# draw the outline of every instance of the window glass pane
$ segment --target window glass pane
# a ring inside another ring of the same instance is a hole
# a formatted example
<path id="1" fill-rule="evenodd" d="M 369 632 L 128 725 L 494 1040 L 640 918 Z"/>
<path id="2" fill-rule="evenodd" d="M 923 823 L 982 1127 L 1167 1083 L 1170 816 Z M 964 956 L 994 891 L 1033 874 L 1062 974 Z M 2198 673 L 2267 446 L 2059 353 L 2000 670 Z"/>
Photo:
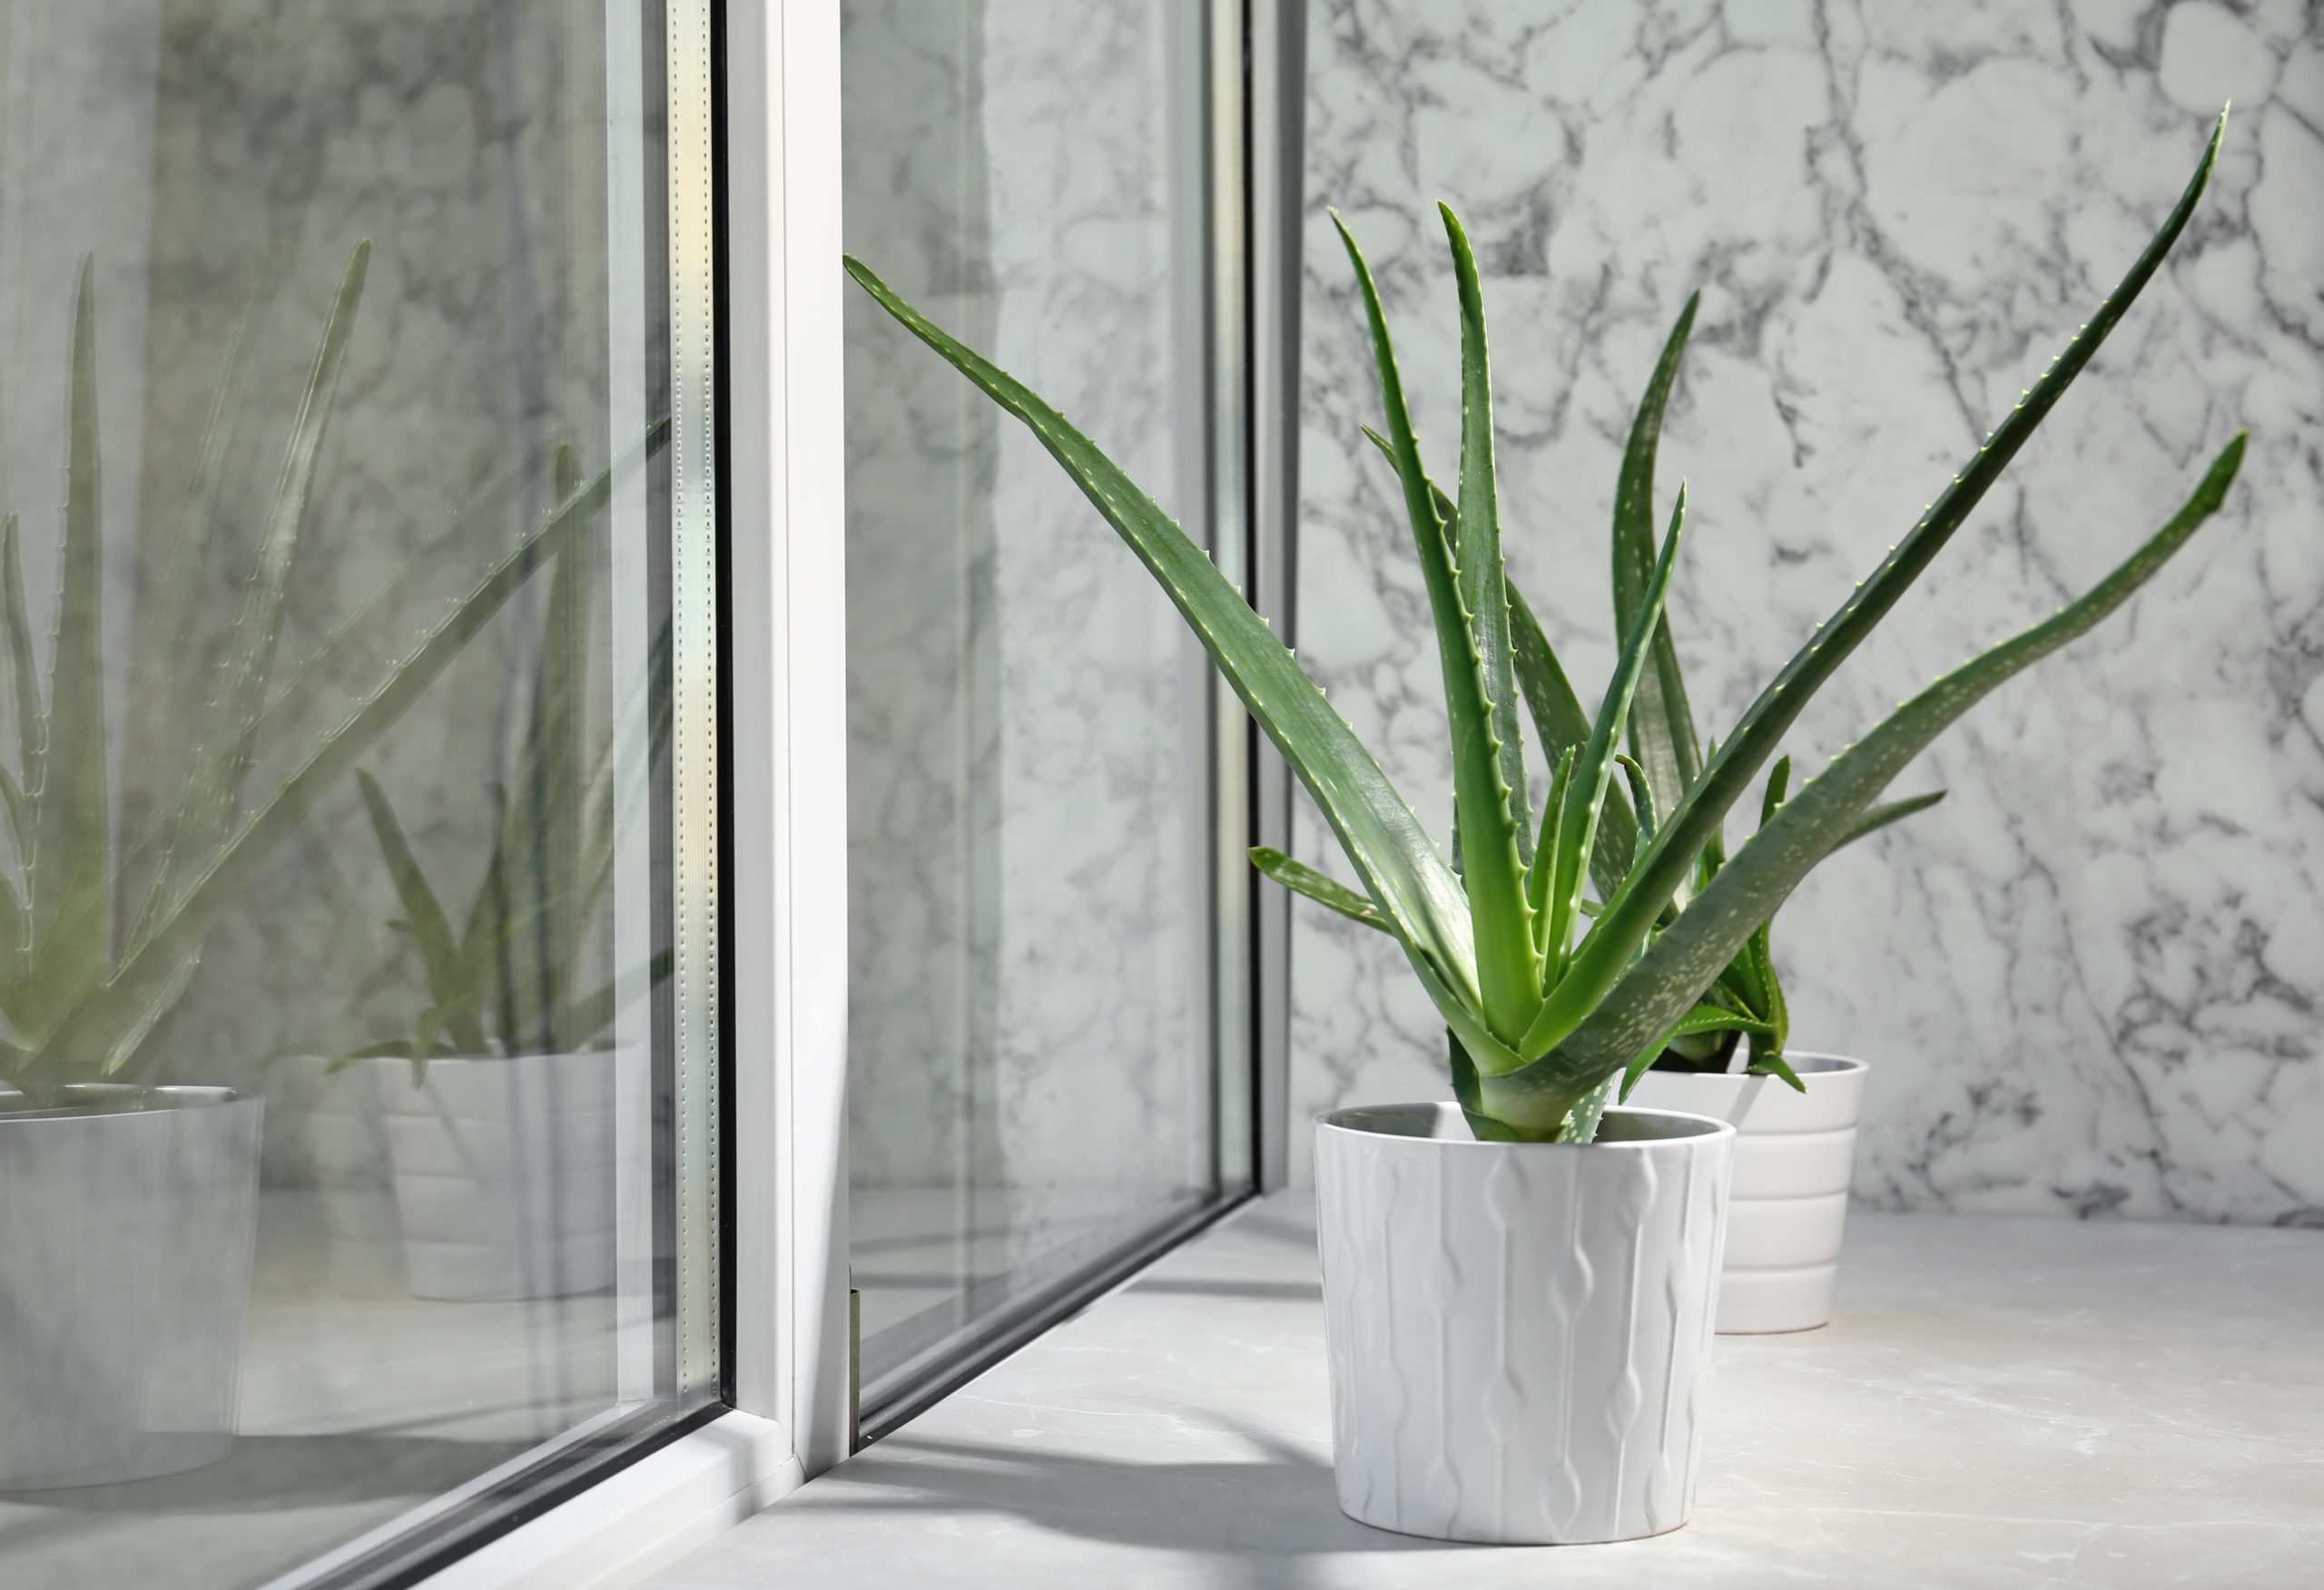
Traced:
<path id="1" fill-rule="evenodd" d="M 0 1581 L 10 1586 L 241 1586 L 326 1575 L 363 1583 L 505 1517 L 536 1487 L 666 1425 L 715 1393 L 703 1321 L 716 1231 L 675 1217 L 704 1185 L 677 1180 L 675 1134 L 715 1119 L 715 1096 L 679 1087 L 671 1001 L 705 967 L 675 966 L 674 826 L 670 475 L 657 421 L 672 415 L 663 6 L 590 0 L 400 0 L 287 7 L 265 0 L 0 0 Z"/>
<path id="2" fill-rule="evenodd" d="M 1210 1003 L 1210 763 L 1205 674 L 1167 600 L 1033 438 L 858 295 L 847 320 L 852 1263 L 862 1302 L 863 1400 L 868 1410 L 941 1372 L 978 1334 L 1039 1293 L 1216 1201 L 1219 1189 Z M 851 1 L 843 6 L 844 213 L 850 248 L 932 316 L 1036 387 L 1205 535 L 1201 7 L 1086 0 Z"/>

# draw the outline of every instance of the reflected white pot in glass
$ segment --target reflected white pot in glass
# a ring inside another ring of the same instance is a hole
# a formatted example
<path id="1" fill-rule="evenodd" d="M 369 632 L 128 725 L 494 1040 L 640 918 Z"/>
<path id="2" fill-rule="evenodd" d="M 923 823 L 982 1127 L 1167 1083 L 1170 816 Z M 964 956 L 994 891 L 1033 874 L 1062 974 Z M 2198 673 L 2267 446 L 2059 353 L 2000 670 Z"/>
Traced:
<path id="1" fill-rule="evenodd" d="M 1803 1095 L 1777 1078 L 1649 1070 L 1640 1078 L 1629 1101 L 1632 1105 L 1690 1113 L 1727 1121 L 1738 1131 L 1729 1227 L 1718 1312 L 1717 1330 L 1736 1335 L 1813 1330 L 1828 1322 L 1842 1242 L 1866 1067 L 1859 1059 L 1793 1052 L 1786 1055 L 1808 1090 Z"/>
<path id="2" fill-rule="evenodd" d="M 255 1240 L 261 1101 L 224 1088 L 98 1085 L 70 1089 L 71 1106 L 42 1111 L 0 1108 L 0 1491 L 92 1485 L 152 1477 L 217 1462 L 231 1452 L 237 1423 L 241 1342 Z"/>
<path id="3" fill-rule="evenodd" d="M 1345 1109 L 1318 1120 L 1315 1166 L 1339 1503 L 1351 1518 L 1392 1530 L 1447 1539 L 1512 1544 L 1596 1543 L 1656 1535 L 1685 1523 L 1693 1499 L 1716 1281 L 1726 1216 L 1732 1129 L 1717 1121 L 1644 1109 L 1612 1109 L 1591 1145 L 1476 1142 L 1455 1104 Z"/>
<path id="4" fill-rule="evenodd" d="M 266 1085 L 277 1106 L 269 1112 L 266 1177 L 270 1186 L 281 1183 L 310 1189 L 318 1257 L 324 1278 L 337 1291 L 361 1295 L 403 1292 L 405 1286 L 403 1259 L 391 1182 L 386 1132 L 376 1070 L 362 1063 L 337 1066 L 330 1057 L 294 1055 L 271 1064 Z"/>
<path id="5" fill-rule="evenodd" d="M 418 1084 L 408 1061 L 371 1061 L 382 1106 L 409 1286 L 420 1297 L 453 1300 L 552 1297 L 604 1290 L 614 1280 L 614 1117 L 616 1053 L 598 1052 L 430 1061 Z"/>

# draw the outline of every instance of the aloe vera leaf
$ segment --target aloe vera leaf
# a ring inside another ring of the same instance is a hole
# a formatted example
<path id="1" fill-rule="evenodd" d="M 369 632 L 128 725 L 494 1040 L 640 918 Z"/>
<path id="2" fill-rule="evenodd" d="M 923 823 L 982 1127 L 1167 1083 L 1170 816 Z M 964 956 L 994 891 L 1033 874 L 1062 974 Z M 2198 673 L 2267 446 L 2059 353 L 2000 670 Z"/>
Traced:
<path id="1" fill-rule="evenodd" d="M 1889 825 L 1935 805 L 1945 798 L 1947 791 L 1939 790 L 1868 809 L 1833 847 L 1835 850 L 1846 847 Z"/>
<path id="2" fill-rule="evenodd" d="M 1366 897 L 1277 849 L 1262 846 L 1249 851 L 1253 865 L 1265 877 L 1344 917 L 1393 936 L 1376 907 Z"/>
<path id="3" fill-rule="evenodd" d="M 405 912 L 405 925 L 420 949 L 433 998 L 438 1007 L 456 1008 L 466 996 L 459 974 L 458 946 L 439 900 L 416 857 L 383 790 L 368 770 L 357 769 L 354 775 L 390 879 Z M 485 1048 L 480 1030 L 453 1033 L 454 1043 L 474 1054 Z"/>
<path id="4" fill-rule="evenodd" d="M 1588 741 L 1590 723 L 1528 603 L 1513 583 L 1509 585 L 1512 648 L 1517 675 L 1544 753 L 1552 760 L 1566 746 L 1580 747 Z M 1633 809 L 1619 790 L 1610 790 L 1600 811 L 1597 842 L 1591 855 L 1591 876 L 1602 897 L 1610 898 L 1627 875 L 1640 839 Z"/>
<path id="5" fill-rule="evenodd" d="M 647 677 L 642 705 L 646 716 L 645 763 L 621 790 L 615 790 L 617 742 L 611 735 L 606 740 L 582 805 L 587 817 L 577 870 L 580 878 L 571 917 L 577 929 L 572 936 L 566 988 L 578 988 L 582 983 L 582 959 L 587 950 L 587 929 L 612 875 L 616 824 L 645 798 L 652 767 L 658 761 L 667 742 L 673 715 L 671 626 L 665 617 L 649 648 Z"/>
<path id="6" fill-rule="evenodd" d="M 1518 823 L 1510 810 L 1485 669 L 1446 535 L 1418 449 L 1377 286 L 1350 231 L 1334 216 L 1364 302 L 1384 409 L 1435 628 L 1452 742 L 1455 817 L 1461 851 L 1461 872 L 1472 918 L 1481 1012 L 1489 1028 L 1511 1035 L 1525 1030 L 1540 1003 L 1540 971 L 1519 855 Z M 1471 548 L 1469 556 L 1498 558 L 1497 532 L 1478 525 L 1478 535 L 1493 536 L 1493 546 Z"/>
<path id="7" fill-rule="evenodd" d="M 1550 894 L 1555 871 L 1554 858 L 1559 853 L 1560 824 L 1566 807 L 1565 797 L 1571 785 L 1575 765 L 1582 749 L 1580 744 L 1568 744 L 1558 752 L 1541 820 L 1541 837 L 1535 848 L 1536 857 L 1549 859 L 1529 870 L 1527 881 L 1530 899 L 1537 921 L 1546 926 L 1550 916 Z M 1544 947 L 1544 980 L 1554 976 L 1559 965 L 1557 955 Z"/>
<path id="8" fill-rule="evenodd" d="M 490 1006 L 495 1032 L 507 1050 L 549 1045 L 529 1042 L 526 1034 L 537 1016 L 553 1009 L 535 980 L 518 977 L 519 962 L 537 960 L 547 950 L 550 911 L 568 902 L 546 891 L 526 888 L 524 866 L 534 859 L 537 829 L 527 829 L 526 802 L 511 799 L 506 787 L 496 783 L 492 789 L 495 814 L 493 846 L 458 939 L 464 1004 Z M 529 707 L 514 780 L 520 794 L 534 786 L 545 718 Z M 533 708 L 562 692 L 546 662 L 563 648 L 545 632 L 536 673 Z M 566 483 L 575 467 L 566 449 L 560 449 L 554 481 L 561 507 L 574 500 Z M 572 611 L 569 589 L 563 602 L 552 592 L 551 613 Z M 666 691 L 666 670 L 648 685 Z M 581 946 L 569 945 L 568 971 Z M 567 565 L 560 559 L 557 574 L 566 576 Z M 610 869 L 610 837 L 604 859 Z M 601 771 L 610 780 L 610 763 Z M 584 811 L 593 797 L 584 796 Z"/>
<path id="9" fill-rule="evenodd" d="M 141 560 L 137 618 L 131 639 L 124 800 L 121 820 L 122 832 L 143 837 L 177 814 L 164 800 L 176 793 L 199 741 L 202 703 L 212 692 L 209 669 L 194 665 L 200 653 L 197 623 L 203 612 L 202 579 L 218 531 L 228 463 L 246 407 L 242 393 L 258 314 L 280 276 L 284 250 L 275 247 L 251 278 L 201 436 L 192 477 L 178 512 Z"/>
<path id="10" fill-rule="evenodd" d="M 1807 1091 L 1804 1082 L 1779 1053 L 1770 1053 L 1763 1055 L 1756 1054 L 1746 1069 L 1746 1075 L 1773 1076 L 1781 1080 L 1794 1091 L 1805 1094 Z"/>
<path id="11" fill-rule="evenodd" d="M 674 951 L 666 947 L 655 954 L 647 964 L 645 979 L 631 977 L 615 978 L 573 1000 L 559 1018 L 559 1030 L 575 1049 L 583 1048 L 611 1026 L 622 1006 L 645 988 L 667 979 L 674 965 Z"/>
<path id="12" fill-rule="evenodd" d="M 328 429 L 368 270 L 370 244 L 365 240 L 353 249 L 310 368 L 268 513 L 265 530 L 218 675 L 209 712 L 176 807 L 176 822 L 167 849 L 158 862 L 130 945 L 138 946 L 184 878 L 195 874 L 231 830 L 241 809 L 281 628 L 283 605 L 303 533 L 318 460 Z"/>
<path id="13" fill-rule="evenodd" d="M 515 975 L 515 938 L 520 926 L 512 855 L 522 846 L 518 820 L 505 786 L 496 782 L 490 790 L 497 819 L 494 843 L 476 902 L 473 906 L 462 944 L 473 953 L 468 970 L 479 993 L 489 988 L 495 1031 L 507 1053 L 519 1053 L 523 1023 L 518 1008 L 519 986 Z"/>
<path id="14" fill-rule="evenodd" d="M 0 875 L 0 966 L 7 968 L 0 977 L 0 1009 L 6 1010 L 10 1025 L 20 1026 L 14 1011 L 20 976 L 16 969 L 30 928 L 24 904 L 13 882 Z"/>
<path id="15" fill-rule="evenodd" d="M 1449 1034 L 1496 1073 L 1514 1068 L 1521 1064 L 1513 1048 L 1490 1030 L 1480 1015 L 1443 982 L 1429 963 L 1408 954 L 1408 961 L 1445 1022 Z"/>
<path id="16" fill-rule="evenodd" d="M 858 260 L 845 261 L 851 276 L 901 324 L 1033 432 L 1163 587 L 1237 695 L 1300 777 L 1414 965 L 1455 1003 L 1474 1008 L 1476 977 L 1465 893 L 1409 806 L 1320 691 L 1201 550 L 1099 450 L 1037 395 L 918 313 Z"/>
<path id="17" fill-rule="evenodd" d="M 1574 1030 L 1612 989 L 1701 854 L 1717 843 L 1720 821 L 1758 768 L 1834 670 L 1875 627 L 1938 554 L 2118 323 L 2183 231 L 2209 179 L 2225 127 L 2224 113 L 2190 182 L 2163 225 L 2121 282 L 1908 533 L 1761 692 L 1659 829 L 1573 957 L 1572 965 L 1523 1046 L 1528 1055 L 1544 1054 Z"/>
<path id="18" fill-rule="evenodd" d="M 1778 1055 L 1788 1029 L 1785 1001 L 1771 956 L 1771 921 L 1762 922 L 1722 976 L 1721 984 L 1731 984 L 1740 991 L 1746 1007 L 1762 1016 L 1769 1030 L 1753 1034 L 1754 1053 Z M 1758 826 L 1764 829 L 1778 811 L 1787 793 L 1792 768 L 1792 759 L 1787 755 L 1777 760 L 1769 775 L 1763 795 Z M 1723 851 L 1717 859 L 1718 865 L 1725 865 Z"/>
<path id="19" fill-rule="evenodd" d="M 2000 683 L 2094 627 L 2156 573 L 2219 508 L 2242 461 L 2247 437 L 2240 433 L 2218 456 L 2182 508 L 2131 557 L 2075 602 L 1940 679 L 1888 717 L 1784 804 L 1772 820 L 1746 844 L 1586 1020 L 1543 1063 L 1585 1085 L 1605 1065 L 1622 1064 L 1661 1027 L 1685 1011 L 1813 867 L 1822 861 L 1892 778 L 1951 723 Z"/>
<path id="20" fill-rule="evenodd" d="M 28 796 L 39 788 L 43 721 L 41 693 L 22 578 L 18 516 L 11 511 L 0 524 L 0 626 L 5 626 L 5 658 L 11 678 L 10 700 L 15 719 L 20 786 Z M 30 868 L 34 839 L 29 807 L 15 821 L 15 838 L 20 866 Z"/>
<path id="21" fill-rule="evenodd" d="M 1656 1041 L 1634 1055 L 1620 1074 L 1620 1097 L 1626 1101 L 1639 1079 L 1674 1041 L 1697 1035 L 1730 1032 L 1753 1035 L 1768 1030 L 1767 1023 L 1748 1013 L 1736 1011 L 1718 1005 L 1706 1003 L 1693 1006 Z"/>
<path id="22" fill-rule="evenodd" d="M 1669 529 L 1640 605 L 1631 617 L 1614 673 L 1565 794 L 1559 826 L 1546 943 L 1550 957 L 1563 964 L 1572 929 L 1579 918 L 1585 859 L 1593 850 L 1599 814 L 1609 791 L 1616 751 L 1656 630 L 1659 626 L 1677 555 L 1683 539 L 1687 494 L 1683 485 L 1678 495 Z M 1537 1036 L 1530 1027 L 1520 1052 L 1529 1052 Z"/>
<path id="23" fill-rule="evenodd" d="M 1460 528 L 1453 545 L 1461 599 L 1471 616 L 1471 638 L 1481 666 L 1510 820 L 1518 841 L 1521 870 L 1531 819 L 1517 686 L 1511 653 L 1508 591 L 1498 507 L 1489 357 L 1481 286 L 1471 244 L 1450 206 L 1439 205 L 1452 255 L 1461 316 L 1462 360 L 1460 496 L 1455 519 Z"/>
<path id="24" fill-rule="evenodd" d="M 267 708 L 263 730 L 273 743 L 307 744 L 340 710 L 342 678 L 364 666 L 362 648 L 372 653 L 400 643 L 401 630 L 422 587 L 472 551 L 459 544 L 506 523 L 489 510 L 504 508 L 519 476 L 514 470 L 501 470 L 445 516 L 445 524 L 292 669 Z"/>
<path id="25" fill-rule="evenodd" d="M 78 1002 L 42 1045 L 46 1055 L 70 1064 L 100 1057 L 124 1061 L 116 1041 L 170 996 L 170 981 L 191 965 L 205 934 L 327 789 L 358 764 L 541 563 L 553 555 L 607 499 L 611 470 L 596 476 L 588 490 L 552 515 L 484 577 L 355 710 L 244 822 L 177 899 L 141 947 L 128 954 L 103 986 Z M 666 432 L 658 427 L 645 445 L 655 447 Z"/>
<path id="26" fill-rule="evenodd" d="M 411 1039 L 406 1037 L 370 1044 L 347 1052 L 333 1059 L 326 1067 L 326 1075 L 334 1075 L 365 1060 L 376 1058 L 394 1058 L 409 1060 L 412 1057 Z"/>
<path id="27" fill-rule="evenodd" d="M 1616 759 L 1622 769 L 1635 809 L 1638 836 L 1641 840 L 1650 841 L 1658 820 L 1658 810 L 1649 778 L 1643 765 L 1628 754 L 1617 753 Z"/>
<path id="28" fill-rule="evenodd" d="M 1791 758 L 1787 755 L 1778 759 L 1772 769 L 1763 792 L 1759 824 L 1763 827 L 1773 819 L 1787 795 L 1792 767 Z"/>
<path id="29" fill-rule="evenodd" d="M 530 984 L 531 1043 L 547 1052 L 563 1046 L 552 1022 L 565 1000 L 574 943 L 583 929 L 570 916 L 578 893 L 577 864 L 588 770 L 583 765 L 587 732 L 588 641 L 594 587 L 592 549 L 586 538 L 576 538 L 558 556 L 550 586 L 513 808 L 520 816 L 522 885 L 539 915 L 540 930 L 526 943 L 528 964 L 519 969 Z M 559 447 L 554 468 L 559 500 L 568 496 L 580 473 L 570 447 Z"/>
<path id="30" fill-rule="evenodd" d="M 1605 1111 L 1612 1101 L 1616 1079 L 1610 1076 L 1576 1103 L 1566 1122 L 1553 1136 L 1553 1141 L 1575 1143 L 1588 1143 L 1594 1141 Z"/>
<path id="31" fill-rule="evenodd" d="M 1747 941 L 1743 957 L 1753 967 L 1763 993 L 1760 1007 L 1768 1031 L 1750 1034 L 1749 1073 L 1782 1075 L 1794 1088 L 1804 1093 L 1806 1088 L 1782 1059 L 1788 1038 L 1788 1005 L 1771 953 L 1772 919 L 1762 923 Z"/>
<path id="32" fill-rule="evenodd" d="M 1514 582 L 1504 578 L 1513 670 L 1545 758 L 1552 767 L 1563 748 L 1585 744 L 1591 724 L 1538 621 Z M 1610 896 L 1629 869 L 1635 839 L 1635 823 L 1627 802 L 1616 792 L 1602 810 L 1598 844 L 1592 857 L 1592 876 L 1602 893 Z M 1457 505 L 1431 483 L 1432 502 L 1448 525 L 1457 525 Z M 1393 444 L 1368 426 L 1362 432 L 1393 466 L 1396 456 Z"/>
<path id="33" fill-rule="evenodd" d="M 1618 478 L 1611 534 L 1613 612 L 1617 617 L 1636 611 L 1655 559 L 1653 481 L 1660 429 L 1701 296 L 1691 294 L 1669 336 L 1636 411 Z M 1631 751 L 1647 771 L 1659 810 L 1671 811 L 1701 770 L 1701 753 L 1668 616 L 1654 640 L 1651 668 L 1641 681 L 1628 728 Z"/>
<path id="34" fill-rule="evenodd" d="M 426 1062 L 436 1055 L 445 1013 L 433 1006 L 421 1009 L 415 1018 L 409 1053 L 414 1086 L 420 1085 L 424 1080 Z"/>
<path id="35" fill-rule="evenodd" d="M 76 276 L 71 344 L 65 501 L 57 618 L 35 778 L 26 783 L 34 808 L 34 840 L 26 877 L 34 937 L 30 978 L 34 1006 L 44 1013 L 56 1008 L 53 996 L 103 974 L 109 948 L 110 829 L 103 640 L 103 527 L 93 260 L 84 255 Z"/>

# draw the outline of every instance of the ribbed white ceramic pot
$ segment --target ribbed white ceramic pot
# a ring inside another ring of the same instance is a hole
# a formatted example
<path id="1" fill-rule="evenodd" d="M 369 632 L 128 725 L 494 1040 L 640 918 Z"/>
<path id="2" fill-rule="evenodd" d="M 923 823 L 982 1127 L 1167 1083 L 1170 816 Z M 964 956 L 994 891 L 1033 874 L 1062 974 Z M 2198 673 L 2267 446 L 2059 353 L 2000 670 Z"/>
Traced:
<path id="1" fill-rule="evenodd" d="M 1867 1067 L 1860 1059 L 1792 1052 L 1786 1056 L 1807 1088 L 1804 1095 L 1777 1078 L 1728 1074 L 1693 1074 L 1650 1070 L 1640 1078 L 1629 1101 L 1633 1105 L 1706 1115 L 1728 1122 L 1737 1129 L 1732 1202 L 1716 1329 L 1723 1334 L 1779 1333 L 1814 1329 L 1828 1323 L 1843 1237 L 1855 1146 Z"/>
<path id="2" fill-rule="evenodd" d="M 614 1281 L 614 1051 L 584 1053 L 430 1061 L 416 1085 L 409 1063 L 396 1058 L 370 1061 L 382 1104 L 407 1280 L 419 1297 L 452 1300 L 554 1297 L 604 1290 Z"/>
<path id="3" fill-rule="evenodd" d="M 1511 1544 L 1598 1543 L 1660 1534 L 1684 1524 L 1691 1509 L 1734 1131 L 1720 1121 L 1642 1109 L 1610 1110 L 1591 1145 L 1476 1142 L 1453 1104 L 1394 1105 L 1334 1112 L 1317 1122 L 1315 1169 L 1339 1502 L 1350 1517 L 1387 1529 L 1446 1539 Z"/>

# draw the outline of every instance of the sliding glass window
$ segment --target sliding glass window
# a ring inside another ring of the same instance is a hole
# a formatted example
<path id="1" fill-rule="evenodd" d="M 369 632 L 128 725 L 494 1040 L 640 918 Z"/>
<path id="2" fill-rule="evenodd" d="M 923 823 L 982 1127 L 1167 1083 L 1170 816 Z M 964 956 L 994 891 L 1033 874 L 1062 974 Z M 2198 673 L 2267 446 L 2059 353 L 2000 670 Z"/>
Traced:
<path id="1" fill-rule="evenodd" d="M 874 1433 L 1118 1265 L 1210 1214 L 1247 1186 L 1248 1091 L 1239 1017 L 1216 975 L 1241 949 L 1217 931 L 1218 855 L 1243 799 L 1213 750 L 1218 721 L 1207 669 L 1153 582 L 1032 438 L 859 294 L 846 325 L 852 1273 L 860 1295 L 862 1406 Z M 1214 129 L 1219 94 L 1234 102 L 1237 31 L 1219 38 L 1204 6 L 1132 0 L 849 0 L 842 5 L 844 219 L 849 248 L 930 314 L 1058 403 L 1225 557 L 1237 544 L 1239 510 L 1214 437 L 1241 407 L 1221 323 L 1220 219 L 1238 204 Z"/>
<path id="2" fill-rule="evenodd" d="M 708 231 L 708 4 L 595 0 L 391 0 L 286 6 L 261 0 L 0 0 L 0 1581 L 12 1587 L 380 1584 L 467 1546 L 708 1406 L 718 1395 L 714 556 L 709 512 L 712 371 Z"/>

